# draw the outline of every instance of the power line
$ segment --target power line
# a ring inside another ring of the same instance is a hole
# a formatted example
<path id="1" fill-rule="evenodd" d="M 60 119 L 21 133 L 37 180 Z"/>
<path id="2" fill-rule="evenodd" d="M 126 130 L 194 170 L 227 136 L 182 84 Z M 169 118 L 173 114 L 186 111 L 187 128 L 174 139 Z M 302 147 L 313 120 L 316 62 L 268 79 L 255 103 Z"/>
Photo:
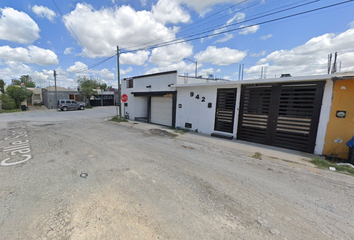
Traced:
<path id="1" fill-rule="evenodd" d="M 285 16 L 261 22 L 258 23 L 240 27 L 216 33 L 205 35 L 198 37 L 192 38 L 192 37 L 211 32 L 215 30 L 216 29 L 212 30 L 203 32 L 188 36 L 191 39 L 178 39 L 159 44 L 144 48 L 128 51 L 129 52 L 137 51 L 142 50 L 147 50 L 155 48 L 167 46 L 184 42 L 188 42 L 200 39 L 207 37 L 214 36 L 235 31 L 240 30 L 259 25 L 261 25 L 277 21 L 294 17 L 321 10 L 333 7 L 351 2 L 353 2 L 354 0 L 348 0 L 346 1 L 345 1 L 317 8 Z M 237 24 L 232 24 L 235 25 Z"/>
<path id="2" fill-rule="evenodd" d="M 196 10 L 197 12 L 202 10 L 208 8 L 208 7 L 213 5 L 220 1 L 221 0 L 217 0 L 213 2 L 202 8 L 198 10 Z M 162 28 L 158 30 L 157 30 L 153 33 L 152 33 L 145 37 L 146 38 L 147 38 L 158 33 L 159 32 L 165 29 L 165 28 L 166 27 Z M 146 43 L 140 43 L 143 41 L 140 41 L 138 42 L 134 45 L 132 45 L 125 48 L 128 49 L 132 47 L 134 47 L 138 44 L 148 44 Z M 177 21 L 179 22 L 186 18 L 187 17 L 182 17 L 184 18 L 181 18 Z M 250 0 L 246 0 L 244 1 L 248 1 Z M 206 17 L 209 18 L 209 17 L 210 16 Z"/>
<path id="3" fill-rule="evenodd" d="M 64 16 L 56 3 L 55 0 L 52 0 L 57 9 L 63 18 L 63 19 L 69 28 L 72 34 L 73 34 L 80 44 L 86 51 L 88 55 L 92 58 L 93 58 L 90 54 L 86 47 L 84 46 L 73 30 L 70 25 L 66 20 Z"/>
<path id="4" fill-rule="evenodd" d="M 187 30 L 192 30 L 200 27 L 196 24 L 203 22 L 204 25 L 226 17 L 230 15 L 235 13 L 236 12 L 231 12 L 220 17 L 212 19 L 212 20 L 205 22 L 204 21 L 209 18 L 219 14 L 220 13 L 233 8 L 239 5 L 248 1 L 250 0 L 244 0 L 244 1 L 219 11 L 203 19 L 198 21 L 191 25 L 183 29 L 178 33 L 187 32 Z M 213 31 L 214 31 L 218 29 L 226 28 L 230 26 L 243 23 L 248 22 L 255 19 L 263 17 L 268 15 L 263 15 L 265 16 L 255 17 L 251 19 L 239 22 L 235 24 L 231 24 L 231 23 L 226 25 L 224 24 L 220 24 L 213 27 L 209 27 L 202 30 L 203 31 L 205 31 L 209 29 L 213 29 Z M 256 3 L 243 8 L 238 10 L 237 12 L 240 12 L 253 7 L 261 4 L 262 2 L 261 3 L 260 1 Z M 151 41 L 143 43 L 142 45 L 143 45 L 155 42 L 159 40 L 160 39 L 156 39 Z M 320 1 L 321 0 L 316 0 L 314 1 L 309 2 L 311 3 L 306 3 L 302 5 L 298 5 L 297 7 L 303 6 L 314 2 Z M 281 9 L 281 8 L 294 5 L 296 3 L 292 3 L 276 9 Z M 286 11 L 287 9 L 283 10 L 269 14 L 270 15 L 278 13 L 282 11 Z M 186 34 L 184 35 L 180 35 L 179 38 L 180 39 L 186 36 Z M 137 46 L 138 45 L 134 45 L 126 48 L 127 49 Z M 166 40 L 171 39 L 172 42 L 176 39 L 168 38 Z M 270 10 L 259 14 L 263 14 L 268 12 L 272 10 Z M 309 1 L 307 0 L 302 0 L 304 1 L 300 1 L 300 2 Z M 219 28 L 215 28 L 219 26 L 223 26 Z"/>
<path id="5" fill-rule="evenodd" d="M 210 30 L 209 30 L 191 35 L 185 37 L 189 38 L 203 34 L 211 32 L 215 32 L 217 30 L 226 29 L 231 26 L 237 25 L 261 18 L 279 13 L 294 9 L 306 5 L 319 1 L 320 0 L 315 0 L 308 3 L 302 4 L 285 9 L 277 11 L 267 14 L 256 17 L 242 21 L 237 23 L 231 24 Z M 241 27 L 233 30 L 234 31 L 243 29 L 257 25 L 261 25 L 259 24 L 251 24 L 253 25 Z M 226 32 L 218 32 L 216 33 L 201 37 L 199 39 L 201 38 L 213 36 L 221 34 Z M 183 40 L 183 39 L 181 36 L 180 38 L 163 43 L 160 44 L 172 43 L 176 41 Z M 158 46 L 159 46 L 159 44 L 155 45 Z M 187 41 L 189 40 L 185 40 L 183 41 Z"/>
<path id="6" fill-rule="evenodd" d="M 349 0 L 337 3 L 328 5 L 321 7 L 304 11 L 289 15 L 277 18 L 264 21 L 258 23 L 231 29 L 223 31 L 216 33 L 195 37 L 193 36 L 196 36 L 211 32 L 211 31 L 215 31 L 216 29 L 199 33 L 189 36 L 187 37 L 190 39 L 178 39 L 171 41 L 166 42 L 138 49 L 122 52 L 123 53 L 133 52 L 141 50 L 148 50 L 161 47 L 172 45 L 184 42 L 188 42 L 211 36 L 214 36 L 235 31 L 240 30 L 259 25 L 261 25 L 282 20 L 314 12 L 330 8 L 348 3 L 353 2 L 354 0 Z M 85 71 L 86 71 L 99 65 L 103 63 L 116 56 L 117 54 L 116 52 L 114 55 L 107 58 L 91 65 L 86 68 L 80 69 L 72 73 L 79 73 Z M 235 25 L 237 24 L 232 24 Z"/>
<path id="7" fill-rule="evenodd" d="M 184 28 L 180 33 L 182 32 L 186 32 L 187 30 L 191 30 L 198 27 L 197 23 L 200 23 L 205 21 L 205 20 L 214 16 L 229 9 L 231 9 L 237 6 L 251 0 L 245 0 L 241 2 L 233 5 L 229 7 L 228 7 L 210 15 L 209 16 L 197 21 L 191 25 Z M 151 43 L 159 40 L 160 39 L 156 39 L 148 42 L 146 42 L 139 45 L 143 45 Z M 239 10 L 240 11 L 259 4 L 261 3 L 259 2 L 253 5 L 249 6 L 246 8 Z M 138 45 L 133 45 L 126 48 L 127 49 L 137 46 Z M 228 13 L 230 14 L 226 14 L 226 16 L 231 14 L 233 13 Z M 225 16 L 225 15 L 221 17 L 222 18 L 226 17 Z M 214 21 L 212 20 L 208 22 L 207 23 Z M 218 20 L 217 18 L 216 20 Z"/>

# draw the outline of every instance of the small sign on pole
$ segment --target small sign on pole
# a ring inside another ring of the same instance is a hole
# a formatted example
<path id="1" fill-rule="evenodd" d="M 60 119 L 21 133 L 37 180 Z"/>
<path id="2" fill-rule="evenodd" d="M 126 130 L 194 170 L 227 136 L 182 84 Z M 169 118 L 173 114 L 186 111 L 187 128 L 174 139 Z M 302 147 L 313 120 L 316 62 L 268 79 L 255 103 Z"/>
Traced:
<path id="1" fill-rule="evenodd" d="M 121 98 L 121 99 L 124 103 L 128 101 L 128 96 L 125 94 L 123 94 Z"/>

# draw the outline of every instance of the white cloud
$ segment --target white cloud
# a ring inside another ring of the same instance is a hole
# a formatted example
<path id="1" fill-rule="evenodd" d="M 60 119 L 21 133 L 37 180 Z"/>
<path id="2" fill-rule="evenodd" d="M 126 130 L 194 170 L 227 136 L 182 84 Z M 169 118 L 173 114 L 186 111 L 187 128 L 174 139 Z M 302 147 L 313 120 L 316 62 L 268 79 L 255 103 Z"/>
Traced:
<path id="1" fill-rule="evenodd" d="M 74 65 L 69 67 L 66 71 L 71 72 L 82 71 L 88 68 L 89 67 L 85 64 L 79 61 L 76 61 Z"/>
<path id="2" fill-rule="evenodd" d="M 265 40 L 272 37 L 274 35 L 271 34 L 267 34 L 269 35 L 264 35 L 260 37 L 261 40 Z"/>
<path id="3" fill-rule="evenodd" d="M 45 49 L 40 48 L 33 45 L 28 46 L 28 50 L 24 48 L 20 47 L 16 48 L 12 48 L 8 46 L 0 46 L 0 58 L 7 60 L 23 62 L 28 63 L 34 63 L 36 64 L 45 66 L 50 65 L 54 65 L 59 64 L 59 61 L 57 56 L 53 51 Z"/>
<path id="4" fill-rule="evenodd" d="M 150 52 L 148 51 L 139 51 L 135 53 L 124 53 L 120 55 L 120 62 L 121 64 L 138 65 L 143 65 L 148 59 Z"/>
<path id="5" fill-rule="evenodd" d="M 235 49 L 231 49 L 226 47 L 222 48 L 217 48 L 214 46 L 210 46 L 204 51 L 202 51 L 195 55 L 195 57 L 198 61 L 199 62 L 209 62 L 215 65 L 228 65 L 242 61 L 245 56 L 247 55 L 247 51 L 240 51 Z"/>
<path id="6" fill-rule="evenodd" d="M 117 42 L 121 48 L 129 49 L 133 49 L 137 47 L 142 47 L 143 43 L 150 42 L 148 45 L 156 43 L 156 39 L 175 39 L 175 34 L 176 28 L 168 28 L 159 22 L 156 21 L 152 13 L 147 11 L 136 11 L 129 6 L 115 6 L 110 8 L 104 7 L 99 10 L 94 9 L 91 5 L 84 3 L 78 3 L 73 11 L 65 15 L 65 18 L 82 43 L 88 50 L 90 55 L 94 57 L 104 57 L 113 55 L 116 49 Z M 66 23 L 66 27 L 69 31 L 69 27 Z"/>
<path id="7" fill-rule="evenodd" d="M 32 45 L 28 47 L 29 49 L 29 55 L 31 58 L 33 63 L 44 66 L 60 64 L 57 56 L 53 51 L 45 49 L 40 48 L 33 45 Z"/>
<path id="8" fill-rule="evenodd" d="M 221 71 L 221 69 L 218 69 L 214 72 L 216 73 L 220 73 Z"/>
<path id="9" fill-rule="evenodd" d="M 354 25 L 348 30 L 339 34 L 325 34 L 311 39 L 304 44 L 289 50 L 281 50 L 275 51 L 258 61 L 257 65 L 245 70 L 248 78 L 259 77 L 261 66 L 267 66 L 267 76 L 279 76 L 284 73 L 289 73 L 293 76 L 300 75 L 327 74 L 327 59 L 328 53 L 338 52 L 338 58 L 337 63 L 342 62 L 342 71 L 354 71 L 354 47 L 353 43 L 354 35 Z"/>
<path id="10" fill-rule="evenodd" d="M 66 48 L 64 52 L 65 55 L 71 54 L 71 50 L 74 48 Z"/>
<path id="11" fill-rule="evenodd" d="M 147 3 L 147 0 L 140 0 L 142 6 L 145 7 Z"/>
<path id="12" fill-rule="evenodd" d="M 216 43 L 220 43 L 225 42 L 230 40 L 235 36 L 232 34 L 227 33 L 223 35 L 225 36 L 224 37 L 219 39 L 214 42 L 214 44 Z"/>
<path id="13" fill-rule="evenodd" d="M 120 69 L 120 73 L 121 75 L 125 75 L 129 73 L 133 70 L 132 67 L 129 66 L 126 70 Z"/>
<path id="14" fill-rule="evenodd" d="M 258 57 L 266 55 L 266 51 L 264 49 L 264 51 L 257 53 L 253 53 L 249 55 L 252 57 Z"/>
<path id="15" fill-rule="evenodd" d="M 151 62 L 163 67 L 163 66 L 167 66 L 175 62 L 183 61 L 182 60 L 187 57 L 188 57 L 193 54 L 193 46 L 190 44 L 185 42 L 181 42 L 183 43 L 180 43 L 164 47 L 156 48 L 152 50 L 151 56 L 149 60 L 149 62 Z"/>
<path id="16" fill-rule="evenodd" d="M 32 7 L 32 11 L 38 16 L 42 18 L 47 18 L 49 21 L 54 22 L 54 18 L 56 17 L 56 13 L 52 10 L 48 8 L 43 6 L 38 6 L 36 5 Z"/>
<path id="17" fill-rule="evenodd" d="M 244 1 L 245 0 L 222 0 L 218 1 L 212 0 L 202 0 L 204 1 L 198 0 L 170 0 L 173 1 L 186 4 L 188 7 L 192 8 L 196 11 L 198 12 L 202 12 L 205 11 L 205 8 L 209 9 L 210 8 L 214 5 L 218 4 L 227 3 L 236 3 Z"/>
<path id="18" fill-rule="evenodd" d="M 5 7 L 7 8 L 0 8 L 1 17 L 0 20 L 0 39 L 19 43 L 24 44 L 28 44 L 32 43 L 40 37 L 39 33 L 40 29 L 33 19 L 29 17 L 26 13 L 17 11 L 12 8 Z"/>
<path id="19" fill-rule="evenodd" d="M 20 47 L 16 48 L 12 48 L 8 46 L 0 46 L 0 59 L 22 62 L 29 63 L 31 62 L 31 58 L 29 56 L 28 50 L 24 48 Z"/>
<path id="20" fill-rule="evenodd" d="M 51 45 L 53 43 L 51 41 L 47 41 L 47 44 Z"/>
<path id="21" fill-rule="evenodd" d="M 53 77 L 53 72 L 51 69 L 50 71 L 46 70 L 42 70 L 42 72 L 35 71 L 35 72 L 31 74 L 31 76 L 33 80 L 34 81 L 38 84 L 40 82 L 42 82 L 42 84 L 49 82 L 49 80 L 53 78 L 54 76 Z"/>
<path id="22" fill-rule="evenodd" d="M 101 79 L 107 81 L 111 81 L 115 79 L 115 74 L 109 70 L 110 69 L 105 68 L 101 70 L 90 70 L 86 69 L 89 67 L 87 65 L 79 61 L 76 61 L 74 65 L 70 66 L 66 71 L 70 73 L 74 73 L 76 77 L 81 76 L 88 76 L 90 75 L 97 76 Z M 79 71 L 79 73 L 75 73 L 75 72 Z"/>
<path id="23" fill-rule="evenodd" d="M 100 78 L 103 80 L 107 81 L 111 81 L 115 79 L 115 74 L 108 70 L 109 69 L 104 68 L 104 69 L 98 71 L 96 70 L 90 70 L 87 72 L 93 73 L 97 75 L 98 75 L 102 76 Z"/>
<path id="24" fill-rule="evenodd" d="M 198 72 L 198 76 L 202 76 L 204 78 L 208 78 L 210 74 L 214 74 L 214 70 L 213 68 L 210 68 L 206 69 L 202 69 L 199 71 Z"/>
<path id="25" fill-rule="evenodd" d="M 227 30 L 230 25 L 236 21 L 237 22 L 243 21 L 245 18 L 245 13 L 239 12 L 238 12 L 221 27 L 213 31 L 213 36 L 209 36 L 208 38 L 210 39 L 214 37 L 215 37 L 215 35 Z M 223 38 L 221 38 L 215 41 L 215 42 L 212 44 L 225 42 L 231 40 L 234 36 L 234 34 L 226 33 L 225 33 Z"/>
<path id="26" fill-rule="evenodd" d="M 30 67 L 26 65 L 21 62 L 15 61 L 5 61 L 4 65 L 7 67 L 3 68 L 0 68 L 0 79 L 2 79 L 8 84 L 12 83 L 11 82 L 11 79 L 15 79 L 20 77 L 20 76 L 29 74 L 32 72 Z"/>
<path id="27" fill-rule="evenodd" d="M 175 24 L 180 22 L 185 23 L 189 22 L 190 18 L 191 18 L 187 11 L 186 11 L 182 8 L 178 2 L 167 0 L 160 0 L 156 3 L 157 4 L 152 6 L 152 13 L 155 19 L 163 24 L 168 23 L 173 23 Z"/>
<path id="28" fill-rule="evenodd" d="M 177 70 L 178 72 L 183 74 L 186 73 L 187 73 L 194 76 L 195 72 L 195 67 L 197 66 L 193 63 L 187 64 L 186 62 L 183 61 L 176 63 L 166 66 L 153 68 L 144 73 L 146 74 L 149 74 L 167 71 Z M 198 64 L 198 67 L 202 67 L 203 66 L 202 64 Z"/>
<path id="29" fill-rule="evenodd" d="M 244 20 L 246 15 L 244 14 L 246 13 L 238 12 L 233 16 L 233 17 L 226 22 L 226 25 L 229 25 L 236 21 L 236 22 L 240 22 Z"/>
<path id="30" fill-rule="evenodd" d="M 244 35 L 246 35 L 254 33 L 258 31 L 260 27 L 259 25 L 255 25 L 253 26 L 247 27 L 240 30 L 239 34 Z M 242 27 L 246 27 L 243 25 L 239 26 Z"/>

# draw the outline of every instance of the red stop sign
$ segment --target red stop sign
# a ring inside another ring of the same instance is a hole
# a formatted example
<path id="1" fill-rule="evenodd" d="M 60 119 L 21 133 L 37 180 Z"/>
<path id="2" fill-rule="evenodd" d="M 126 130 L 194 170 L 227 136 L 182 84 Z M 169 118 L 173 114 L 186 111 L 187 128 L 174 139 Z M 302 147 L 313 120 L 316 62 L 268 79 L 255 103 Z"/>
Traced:
<path id="1" fill-rule="evenodd" d="M 127 102 L 128 98 L 129 97 L 125 94 L 123 94 L 121 98 L 121 99 L 123 102 Z"/>

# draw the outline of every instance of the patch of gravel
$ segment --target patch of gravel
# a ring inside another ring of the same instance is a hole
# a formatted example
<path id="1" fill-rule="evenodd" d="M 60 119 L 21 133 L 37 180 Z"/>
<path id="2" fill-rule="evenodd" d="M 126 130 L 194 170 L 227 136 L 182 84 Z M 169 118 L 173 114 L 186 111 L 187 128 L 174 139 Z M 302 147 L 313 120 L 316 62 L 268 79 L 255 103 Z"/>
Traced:
<path id="1" fill-rule="evenodd" d="M 150 129 L 143 132 L 143 133 L 147 135 L 154 136 L 166 136 L 173 137 L 175 134 L 169 132 L 165 130 L 157 129 Z"/>

